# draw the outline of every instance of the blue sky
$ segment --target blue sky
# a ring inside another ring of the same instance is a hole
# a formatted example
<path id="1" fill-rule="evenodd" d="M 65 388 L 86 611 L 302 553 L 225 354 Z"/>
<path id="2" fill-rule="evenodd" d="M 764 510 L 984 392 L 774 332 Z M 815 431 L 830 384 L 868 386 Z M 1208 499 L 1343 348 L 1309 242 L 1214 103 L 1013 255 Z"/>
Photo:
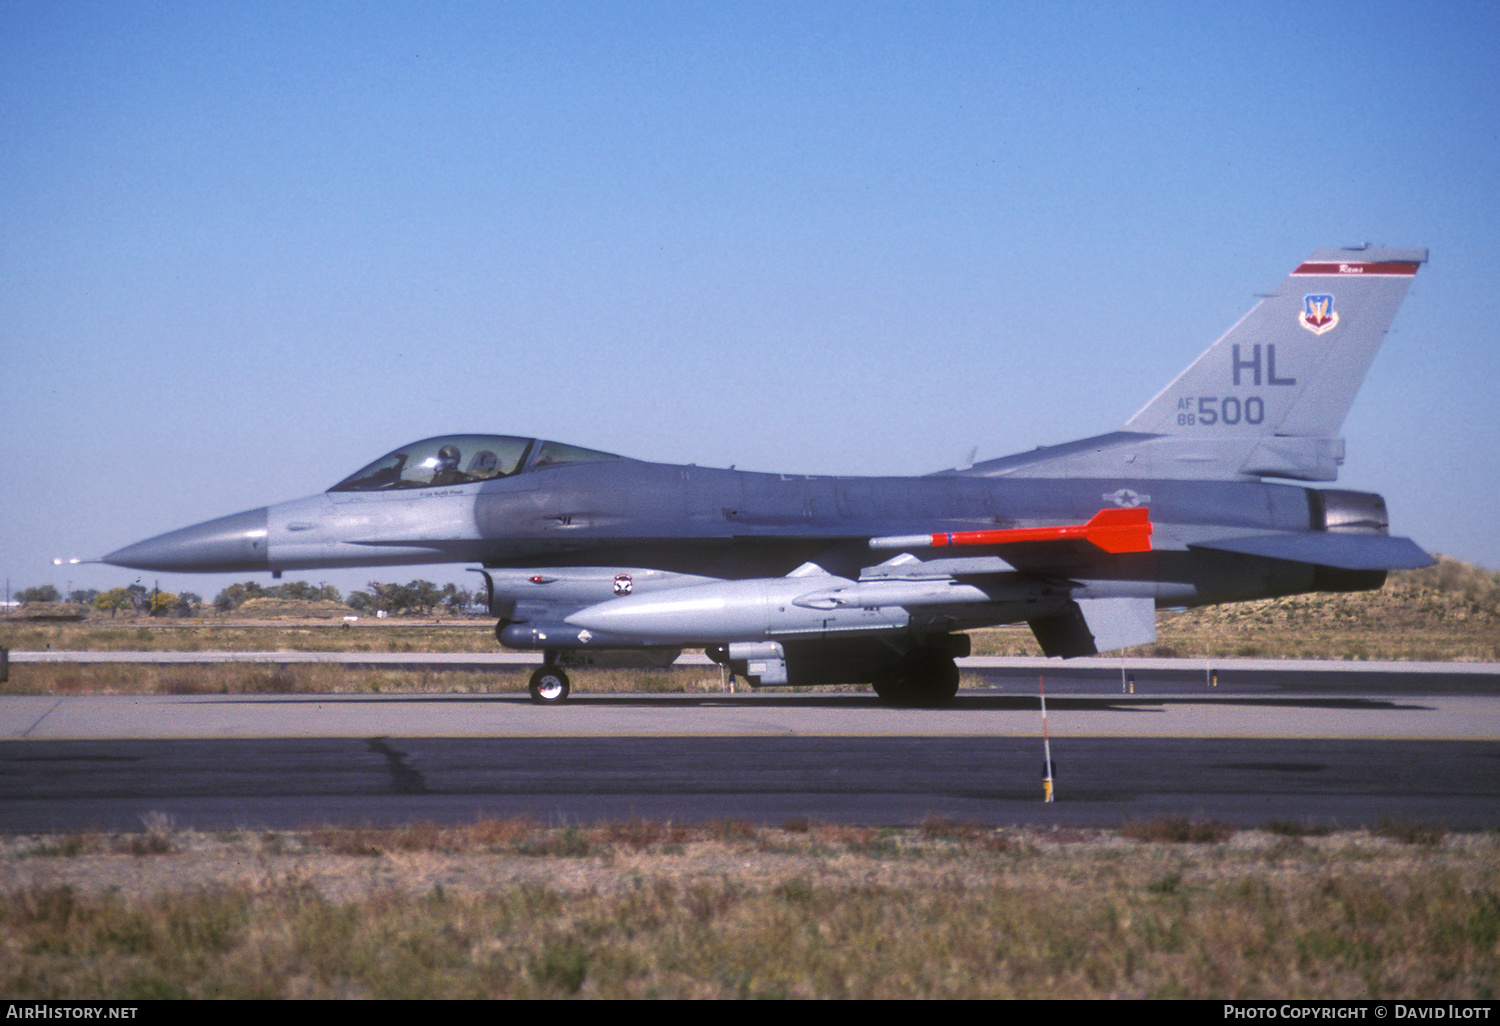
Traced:
<path id="1" fill-rule="evenodd" d="M 71 3 L 4 0 L 0 17 L 0 570 L 13 586 L 111 587 L 137 575 L 105 566 L 53 569 L 52 557 L 96 555 L 168 529 L 321 490 L 395 445 L 455 431 L 539 435 L 647 459 L 810 473 L 917 473 L 1115 429 L 1313 249 L 1365 242 L 1432 249 L 1345 428 L 1349 453 L 1340 485 L 1385 494 L 1396 529 L 1434 550 L 1500 569 L 1500 345 L 1500 60 L 1500 6 L 1478 3 L 1029 4 L 1017 3 Z M 460 567 L 288 575 L 352 588 L 368 580 L 465 580 Z M 161 587 L 213 595 L 234 577 L 161 576 Z"/>

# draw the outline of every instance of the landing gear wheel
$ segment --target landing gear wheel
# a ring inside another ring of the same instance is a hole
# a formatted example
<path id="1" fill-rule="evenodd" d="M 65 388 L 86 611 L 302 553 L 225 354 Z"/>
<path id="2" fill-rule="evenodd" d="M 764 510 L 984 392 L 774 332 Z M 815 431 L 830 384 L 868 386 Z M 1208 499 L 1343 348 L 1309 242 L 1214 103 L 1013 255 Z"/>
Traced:
<path id="1" fill-rule="evenodd" d="M 563 670 L 552 664 L 544 664 L 530 675 L 529 692 L 533 702 L 541 704 L 558 704 L 567 700 L 570 690 L 569 678 Z"/>
<path id="2" fill-rule="evenodd" d="M 904 657 L 890 670 L 873 681 L 874 690 L 881 699 L 890 704 L 905 707 L 937 708 L 949 705 L 956 695 L 959 687 L 959 672 L 953 658 L 944 651 L 935 647 L 925 646 L 913 650 Z"/>

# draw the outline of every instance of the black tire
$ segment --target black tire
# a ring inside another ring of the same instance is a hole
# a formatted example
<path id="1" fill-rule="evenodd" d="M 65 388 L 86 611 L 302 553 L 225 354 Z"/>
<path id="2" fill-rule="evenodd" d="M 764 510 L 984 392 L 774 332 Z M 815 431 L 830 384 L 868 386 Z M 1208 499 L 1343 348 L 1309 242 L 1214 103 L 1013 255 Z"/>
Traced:
<path id="1" fill-rule="evenodd" d="M 904 700 L 906 693 L 903 679 L 894 670 L 876 677 L 871 683 L 878 698 L 886 704 L 902 706 L 909 704 Z"/>
<path id="2" fill-rule="evenodd" d="M 959 683 L 959 671 L 952 657 L 936 647 L 924 646 L 909 653 L 890 671 L 872 682 L 877 695 L 887 703 L 904 707 L 938 708 L 949 705 L 957 694 Z"/>
<path id="3" fill-rule="evenodd" d="M 529 692 L 532 701 L 541 704 L 559 704 L 567 700 L 570 692 L 570 682 L 566 672 L 552 664 L 544 664 L 531 675 L 529 683 Z"/>

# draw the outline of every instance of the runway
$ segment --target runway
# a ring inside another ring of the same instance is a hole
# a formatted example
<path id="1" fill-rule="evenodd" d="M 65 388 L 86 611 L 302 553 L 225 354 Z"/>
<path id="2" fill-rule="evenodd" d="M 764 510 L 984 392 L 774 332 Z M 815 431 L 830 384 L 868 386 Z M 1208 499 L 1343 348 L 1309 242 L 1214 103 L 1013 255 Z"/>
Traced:
<path id="1" fill-rule="evenodd" d="M 465 822 L 479 815 L 570 822 L 646 817 L 688 822 L 731 819 L 776 824 L 798 820 L 910 825 L 932 815 L 973 822 L 1104 826 L 1174 813 L 1254 826 L 1276 821 L 1358 827 L 1394 817 L 1468 830 L 1500 827 L 1500 674 L 1495 667 L 1411 674 L 1335 663 L 1340 675 L 1283 664 L 1264 671 L 1223 662 L 1213 688 L 1202 664 L 1132 665 L 1136 694 L 1122 694 L 1119 660 L 1102 666 L 1051 663 L 1046 676 L 1048 723 L 1057 780 L 1057 802 L 1043 804 L 1041 720 L 1034 673 L 1029 666 L 972 667 L 992 686 L 965 690 L 950 710 L 903 710 L 884 707 L 868 694 L 587 695 L 554 709 L 511 695 L 4 697 L 0 708 L 0 831 L 13 832 L 73 829 L 137 829 L 154 814 L 200 828 L 299 827 L 319 823 Z"/>

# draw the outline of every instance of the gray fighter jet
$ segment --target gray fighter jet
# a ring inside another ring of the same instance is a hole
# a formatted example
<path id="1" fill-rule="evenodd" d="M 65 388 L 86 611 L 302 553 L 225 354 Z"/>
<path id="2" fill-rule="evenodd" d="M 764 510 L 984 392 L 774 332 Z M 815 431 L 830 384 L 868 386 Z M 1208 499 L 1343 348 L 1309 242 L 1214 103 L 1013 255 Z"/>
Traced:
<path id="1" fill-rule="evenodd" d="M 500 644 L 545 653 L 530 690 L 537 702 L 561 702 L 570 690 L 563 664 L 593 651 L 641 650 L 669 660 L 685 647 L 699 647 L 755 686 L 869 682 L 885 701 L 933 706 L 953 699 L 970 628 L 1026 621 L 1048 656 L 1081 656 L 1154 641 L 1156 610 L 1302 593 L 1376 588 L 1390 569 L 1428 565 L 1431 558 L 1410 539 L 1389 536 L 1385 503 L 1379 495 L 1285 483 L 1334 481 L 1344 453 L 1341 425 L 1426 251 L 1366 249 L 1317 251 L 1117 432 L 917 477 L 796 476 L 651 463 L 552 441 L 514 436 L 451 435 L 403 445 L 317 495 L 224 517 L 127 546 L 102 558 L 113 565 L 157 571 L 243 572 L 428 563 L 472 563 L 483 574 Z"/>

